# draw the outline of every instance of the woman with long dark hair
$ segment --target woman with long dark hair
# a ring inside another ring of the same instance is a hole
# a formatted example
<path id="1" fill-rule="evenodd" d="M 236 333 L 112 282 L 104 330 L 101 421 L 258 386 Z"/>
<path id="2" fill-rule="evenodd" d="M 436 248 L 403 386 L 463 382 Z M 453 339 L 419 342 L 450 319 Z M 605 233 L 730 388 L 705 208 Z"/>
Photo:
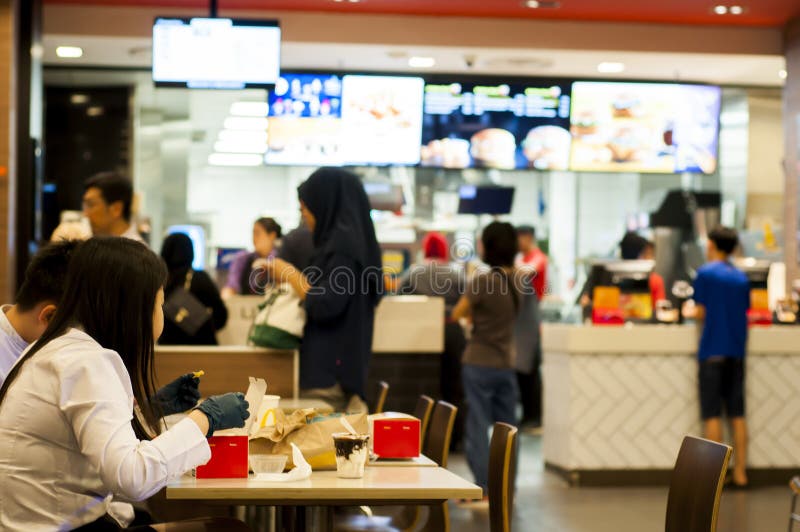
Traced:
<path id="1" fill-rule="evenodd" d="M 63 296 L 43 336 L 17 361 L 0 390 L 0 525 L 1 530 L 112 530 L 127 527 L 134 515 L 132 506 L 114 500 L 145 500 L 172 480 L 211 458 L 206 437 L 216 430 L 244 426 L 248 406 L 241 393 L 211 397 L 169 430 L 160 432 L 161 404 L 148 398 L 154 397 L 154 343 L 163 328 L 163 284 L 167 275 L 161 260 L 142 244 L 125 238 L 94 238 L 80 244 L 72 254 Z"/>
<path id="2" fill-rule="evenodd" d="M 347 171 L 334 168 L 323 168 L 314 172 L 298 189 L 303 219 L 313 234 L 315 250 L 311 265 L 304 275 L 282 259 L 269 260 L 266 267 L 275 280 L 290 283 L 304 301 L 307 317 L 301 348 L 300 385 L 303 396 L 325 399 L 338 409 L 364 410 L 365 385 L 371 352 L 375 308 L 383 291 L 381 255 L 370 214 L 369 200 L 358 177 Z"/>
<path id="3" fill-rule="evenodd" d="M 161 256 L 166 264 L 168 271 L 167 281 L 164 290 L 167 301 L 174 292 L 182 287 L 206 307 L 208 313 L 205 317 L 205 322 L 195 331 L 189 332 L 169 316 L 165 316 L 164 330 L 159 340 L 161 345 L 217 345 L 216 332 L 226 325 L 228 312 L 212 279 L 206 272 L 193 269 L 194 251 L 192 240 L 185 233 L 175 233 L 166 237 L 162 245 Z"/>

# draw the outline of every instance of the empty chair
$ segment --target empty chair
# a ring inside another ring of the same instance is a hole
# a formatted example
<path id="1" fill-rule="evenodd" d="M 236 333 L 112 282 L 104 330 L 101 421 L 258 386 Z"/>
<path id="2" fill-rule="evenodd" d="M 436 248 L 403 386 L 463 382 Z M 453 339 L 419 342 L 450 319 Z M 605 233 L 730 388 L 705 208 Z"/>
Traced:
<path id="1" fill-rule="evenodd" d="M 372 413 L 378 414 L 379 413 L 383 413 L 389 388 L 389 384 L 384 381 L 379 381 L 378 386 L 378 391 L 375 404 Z"/>
<path id="2" fill-rule="evenodd" d="M 793 493 L 791 507 L 790 511 L 789 526 L 789 532 L 792 532 L 795 523 L 800 523 L 800 514 L 797 510 L 797 500 L 800 495 L 800 475 L 792 479 L 789 484 L 791 489 Z"/>
<path id="3" fill-rule="evenodd" d="M 490 446 L 489 469 L 489 494 L 490 532 L 510 532 L 513 512 L 514 491 L 515 487 L 518 429 L 508 424 L 497 422 L 494 426 Z"/>
<path id="4" fill-rule="evenodd" d="M 668 497 L 665 532 L 715 532 L 721 493 L 732 450 L 730 446 L 686 435 L 681 446 L 672 475 Z"/>
<path id="5" fill-rule="evenodd" d="M 435 462 L 441 467 L 446 468 L 449 455 L 450 442 L 452 437 L 452 432 L 457 412 L 457 408 L 451 404 L 444 401 L 438 401 L 435 405 L 429 426 L 428 434 L 423 449 L 423 454 Z"/>
<path id="6" fill-rule="evenodd" d="M 426 395 L 420 395 L 413 416 L 420 420 L 420 441 L 421 449 L 424 444 L 427 430 L 434 404 L 433 399 Z"/>

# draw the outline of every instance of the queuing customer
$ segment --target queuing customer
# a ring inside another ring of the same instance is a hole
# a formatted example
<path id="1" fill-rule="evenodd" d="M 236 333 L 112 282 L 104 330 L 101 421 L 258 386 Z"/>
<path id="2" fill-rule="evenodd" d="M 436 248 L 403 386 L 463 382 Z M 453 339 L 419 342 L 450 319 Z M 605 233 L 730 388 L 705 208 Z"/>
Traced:
<path id="1" fill-rule="evenodd" d="M 226 298 L 235 294 L 252 295 L 258 295 L 263 294 L 267 281 L 262 275 L 254 274 L 253 263 L 259 259 L 265 259 L 275 256 L 276 242 L 282 235 L 281 227 L 273 218 L 263 217 L 255 221 L 252 236 L 254 248 L 253 252 L 241 251 L 233 260 L 230 267 L 226 284 L 222 291 L 222 297 Z"/>
<path id="2" fill-rule="evenodd" d="M 735 487 L 746 487 L 748 482 L 746 471 L 747 429 L 745 418 L 745 357 L 747 338 L 747 312 L 750 306 L 750 290 L 748 277 L 733 265 L 730 259 L 738 244 L 738 236 L 735 230 L 725 227 L 718 227 L 709 234 L 707 249 L 708 263 L 699 269 L 694 284 L 694 317 L 702 322 L 702 332 L 698 353 L 701 412 L 706 438 L 722 442 L 722 418 L 723 412 L 730 421 L 733 433 L 735 460 L 732 482 Z"/>
<path id="3" fill-rule="evenodd" d="M 460 265 L 449 262 L 448 241 L 441 233 L 431 232 L 424 237 L 422 244 L 424 263 L 411 265 L 406 273 L 400 280 L 398 293 L 402 295 L 419 295 L 443 297 L 445 302 L 444 349 L 441 360 L 440 388 L 442 399 L 459 408 L 453 429 L 452 442 L 454 447 L 463 439 L 464 415 L 464 396 L 461 378 L 461 360 L 466 344 L 466 339 L 462 327 L 451 316 L 452 311 L 465 289 L 466 280 L 464 270 Z"/>
<path id="4" fill-rule="evenodd" d="M 15 304 L 0 306 L 0 386 L 10 370 L 25 349 L 40 337 L 50 322 L 56 310 L 56 306 L 63 292 L 63 288 L 70 257 L 76 245 L 74 241 L 61 241 L 44 247 L 37 252 L 26 269 L 24 280 L 17 295 Z"/>
<path id="5" fill-rule="evenodd" d="M 175 292 L 183 288 L 205 307 L 207 311 L 206 319 L 196 331 L 191 332 L 177 321 L 175 316 L 165 315 L 164 330 L 158 343 L 165 345 L 217 345 L 216 331 L 224 327 L 228 318 L 228 311 L 220 296 L 217 286 L 206 272 L 192 269 L 194 253 L 192 240 L 185 233 L 175 233 L 168 236 L 162 244 L 161 255 L 168 269 L 168 276 L 165 288 L 165 298 L 168 302 Z M 181 321 L 189 316 L 180 316 Z"/>
<path id="6" fill-rule="evenodd" d="M 133 187 L 129 179 L 116 172 L 106 172 L 95 175 L 85 182 L 83 200 L 83 214 L 89 221 L 94 236 L 120 236 L 142 242 L 142 237 L 131 222 L 133 195 Z"/>
<path id="7" fill-rule="evenodd" d="M 211 451 L 205 438 L 217 430 L 244 426 L 248 406 L 241 393 L 209 398 L 180 422 L 149 441 L 139 440 L 146 432 L 160 433 L 158 405 L 147 399 L 153 395 L 153 344 L 163 328 L 163 288 L 166 272 L 159 258 L 142 244 L 123 238 L 93 238 L 77 246 L 71 257 L 63 295 L 53 317 L 40 339 L 19 359 L 0 390 L 0 530 L 70 530 L 86 526 L 83 530 L 106 530 L 128 526 L 134 515 L 132 506 L 114 500 L 145 500 L 172 479 L 209 460 Z M 202 523 L 196 529 L 207 530 Z"/>
<path id="8" fill-rule="evenodd" d="M 268 262 L 267 268 L 273 278 L 288 281 L 304 301 L 307 317 L 301 349 L 300 383 L 302 396 L 326 400 L 336 408 L 351 411 L 365 411 L 365 383 L 370 360 L 375 308 L 383 291 L 381 256 L 370 214 L 369 202 L 360 180 L 352 173 L 336 168 L 323 168 L 314 172 L 298 189 L 302 216 L 308 228 L 312 231 L 315 250 L 308 276 L 284 260 L 277 258 Z"/>
<path id="9" fill-rule="evenodd" d="M 520 423 L 534 430 L 541 426 L 541 402 L 542 388 L 540 368 L 541 360 L 541 319 L 539 309 L 539 302 L 545 296 L 548 261 L 547 256 L 537 245 L 535 227 L 525 225 L 517 227 L 518 247 L 519 252 L 516 258 L 516 267 L 529 273 L 533 290 L 533 297 L 521 296 L 520 311 L 515 322 L 514 335 L 516 346 L 516 361 L 517 377 L 522 408 L 522 418 Z"/>
<path id="10" fill-rule="evenodd" d="M 311 263 L 314 252 L 314 243 L 312 233 L 308 227 L 302 222 L 299 226 L 293 229 L 283 237 L 277 256 L 290 264 L 300 271 L 304 271 Z"/>
<path id="11" fill-rule="evenodd" d="M 513 337 L 514 322 L 520 305 L 520 291 L 515 280 L 514 258 L 517 252 L 517 237 L 514 227 L 507 223 L 493 222 L 484 229 L 481 237 L 483 260 L 490 268 L 478 271 L 470 280 L 465 292 L 454 309 L 453 316 L 456 320 L 467 319 L 472 322 L 472 331 L 463 356 L 462 380 L 468 407 L 465 438 L 466 455 L 477 484 L 487 492 L 488 484 L 489 440 L 487 433 L 492 424 L 498 421 L 516 425 L 515 409 L 518 398 Z"/>

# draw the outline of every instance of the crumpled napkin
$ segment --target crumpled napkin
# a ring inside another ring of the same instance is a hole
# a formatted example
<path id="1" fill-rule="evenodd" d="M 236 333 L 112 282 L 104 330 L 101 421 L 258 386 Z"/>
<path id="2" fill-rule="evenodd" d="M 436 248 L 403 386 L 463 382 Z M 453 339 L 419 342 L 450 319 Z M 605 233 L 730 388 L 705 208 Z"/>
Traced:
<path id="1" fill-rule="evenodd" d="M 291 443 L 294 468 L 288 472 L 284 473 L 262 473 L 254 475 L 254 480 L 274 482 L 293 482 L 307 479 L 311 476 L 312 468 L 305 459 L 300 449 L 293 443 Z"/>

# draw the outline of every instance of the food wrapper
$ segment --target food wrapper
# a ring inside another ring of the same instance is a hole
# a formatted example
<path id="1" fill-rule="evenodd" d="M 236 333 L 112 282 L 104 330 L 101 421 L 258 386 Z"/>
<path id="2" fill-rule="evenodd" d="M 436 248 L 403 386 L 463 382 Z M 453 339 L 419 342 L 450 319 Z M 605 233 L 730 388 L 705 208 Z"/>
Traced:
<path id="1" fill-rule="evenodd" d="M 291 482 L 304 480 L 310 477 L 312 470 L 311 466 L 305 459 L 302 452 L 298 446 L 293 443 L 290 444 L 292 453 L 292 462 L 294 466 L 290 471 L 283 473 L 264 473 L 256 474 L 254 480 L 273 482 Z"/>

